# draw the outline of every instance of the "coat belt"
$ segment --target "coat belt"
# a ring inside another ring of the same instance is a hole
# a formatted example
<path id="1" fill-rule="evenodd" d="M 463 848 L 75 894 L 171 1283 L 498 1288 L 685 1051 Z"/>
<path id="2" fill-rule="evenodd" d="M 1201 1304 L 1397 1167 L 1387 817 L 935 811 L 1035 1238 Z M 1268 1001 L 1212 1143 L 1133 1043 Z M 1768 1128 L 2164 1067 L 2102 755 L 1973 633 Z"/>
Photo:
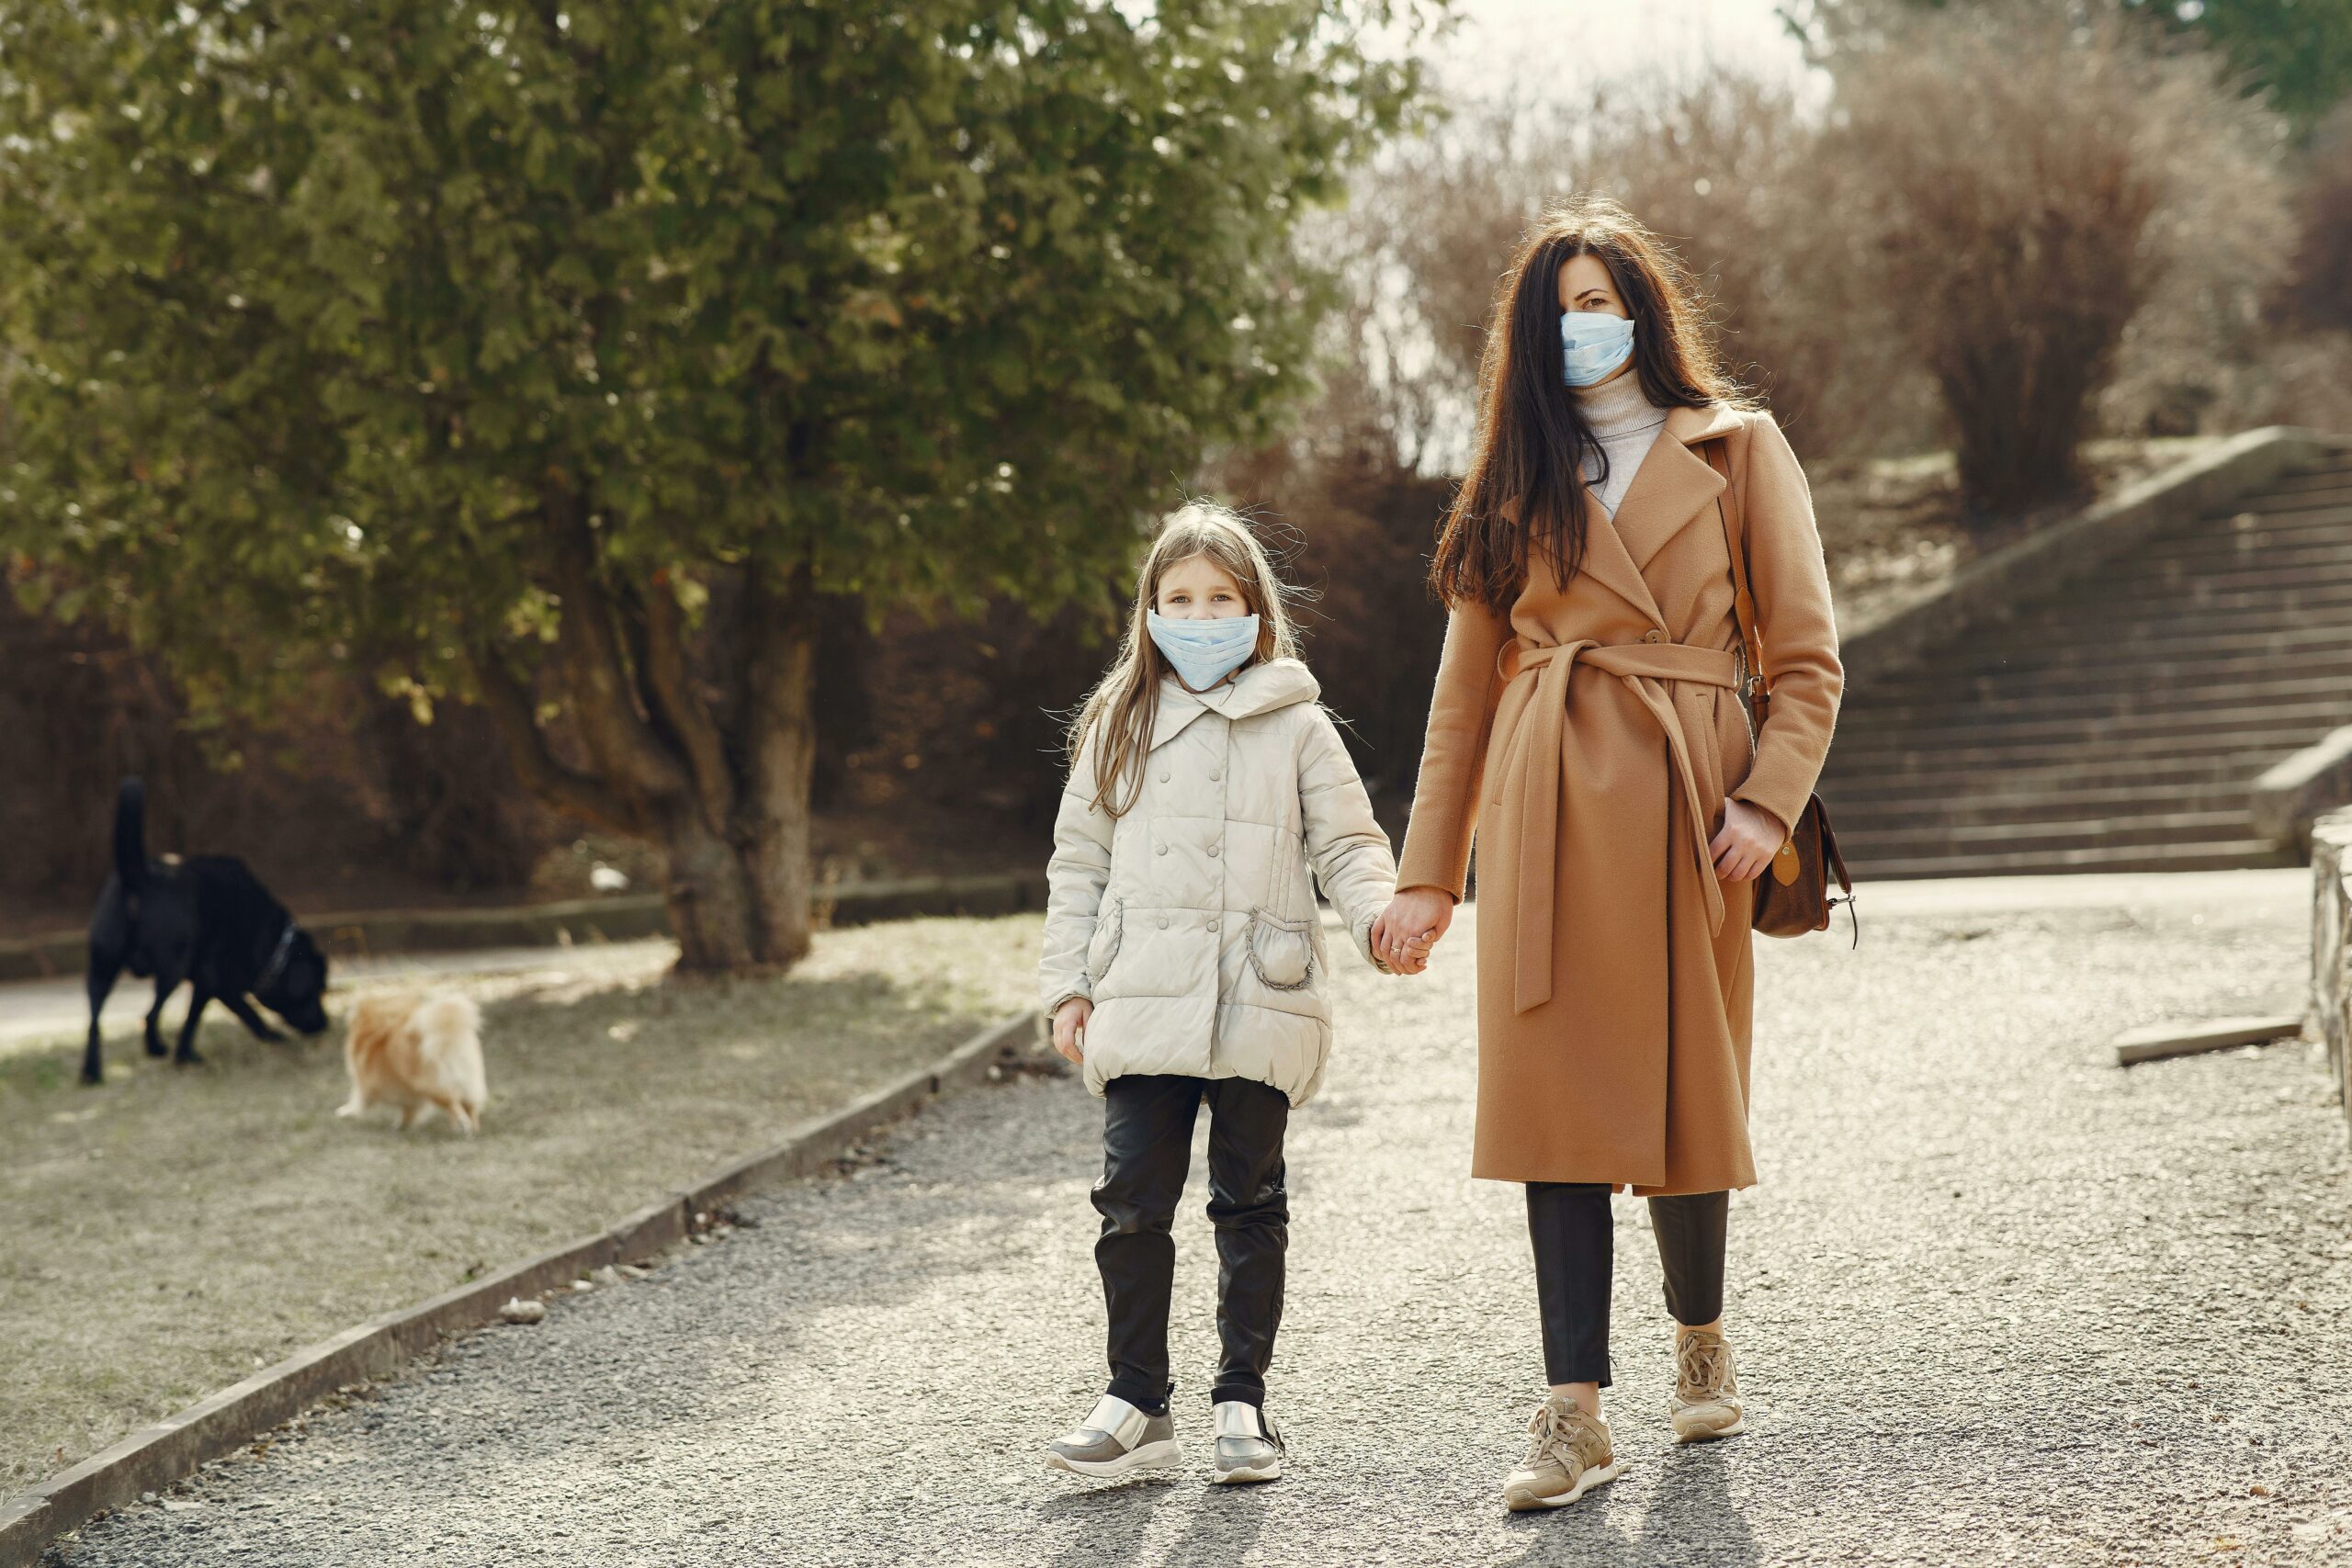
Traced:
<path id="1" fill-rule="evenodd" d="M 1711 932 L 1719 934 L 1724 916 L 1724 899 L 1713 871 L 1709 827 L 1680 716 L 1659 682 L 1689 682 L 1736 689 L 1737 661 L 1732 650 L 1660 641 L 1609 645 L 1587 638 L 1563 644 L 1535 644 L 1521 637 L 1505 644 L 1498 658 L 1498 674 L 1507 682 L 1532 677 L 1537 685 L 1520 715 L 1506 756 L 1521 773 L 1516 790 L 1508 778 L 1501 795 L 1503 842 L 1515 845 L 1521 870 L 1514 976 L 1514 1010 L 1522 1013 L 1551 999 L 1560 780 L 1570 672 L 1579 662 L 1620 678 L 1658 722 L 1672 753 L 1689 807 L 1690 840 L 1708 908 Z M 1519 820 L 1509 821 L 1516 801 Z"/>

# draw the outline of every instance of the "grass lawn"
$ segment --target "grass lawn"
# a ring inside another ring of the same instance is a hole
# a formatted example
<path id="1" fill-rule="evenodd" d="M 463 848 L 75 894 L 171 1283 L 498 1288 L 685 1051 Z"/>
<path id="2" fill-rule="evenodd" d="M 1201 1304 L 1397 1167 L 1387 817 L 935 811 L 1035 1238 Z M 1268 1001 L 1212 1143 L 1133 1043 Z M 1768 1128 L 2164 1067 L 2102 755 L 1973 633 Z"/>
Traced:
<path id="1" fill-rule="evenodd" d="M 410 1303 L 596 1228 L 944 1051 L 1008 1012 L 1031 1004 L 1040 917 L 902 921 L 820 934 L 812 957 L 782 979 L 664 982 L 669 943 L 553 950 L 541 970 L 442 982 L 480 1000 L 491 1095 L 481 1136 L 469 1141 L 439 1119 L 402 1135 L 383 1110 L 356 1122 L 334 1115 L 346 1093 L 340 1024 L 315 1041 L 265 1044 L 215 1010 L 198 1040 L 208 1064 L 186 1070 L 144 1056 L 134 1033 L 112 1032 L 104 1087 L 77 1087 L 78 1040 L 9 1051 L 0 1063 L 0 1494 L 20 1488 L 338 1328 Z"/>

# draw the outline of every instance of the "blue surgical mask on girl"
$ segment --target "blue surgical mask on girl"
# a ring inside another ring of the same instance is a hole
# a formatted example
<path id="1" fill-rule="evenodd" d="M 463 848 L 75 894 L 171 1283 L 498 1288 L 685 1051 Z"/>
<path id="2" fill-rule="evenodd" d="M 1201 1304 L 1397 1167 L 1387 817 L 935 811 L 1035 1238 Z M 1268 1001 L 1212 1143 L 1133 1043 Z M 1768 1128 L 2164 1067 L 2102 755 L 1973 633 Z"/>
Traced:
<path id="1" fill-rule="evenodd" d="M 1194 692 L 1205 692 L 1250 658 L 1258 644 L 1260 618 L 1257 615 L 1205 619 L 1164 617 L 1155 611 L 1148 611 L 1148 626 L 1150 638 L 1184 684 Z"/>
<path id="2" fill-rule="evenodd" d="M 1589 387 L 1605 379 L 1631 360 L 1634 344 L 1634 322 L 1630 319 L 1601 311 L 1567 311 L 1561 317 L 1566 383 L 1572 387 Z"/>

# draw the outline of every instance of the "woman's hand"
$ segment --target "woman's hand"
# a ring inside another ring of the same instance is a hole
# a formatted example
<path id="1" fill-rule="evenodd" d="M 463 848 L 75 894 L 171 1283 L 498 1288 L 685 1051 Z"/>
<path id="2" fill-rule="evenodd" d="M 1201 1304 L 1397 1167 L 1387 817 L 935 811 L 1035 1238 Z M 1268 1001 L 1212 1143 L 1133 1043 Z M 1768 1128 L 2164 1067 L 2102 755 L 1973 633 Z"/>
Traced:
<path id="1" fill-rule="evenodd" d="M 1453 896 L 1439 888 L 1422 886 L 1399 890 L 1373 925 L 1371 940 L 1374 952 L 1398 975 L 1413 975 L 1425 971 L 1434 943 L 1446 933 L 1455 909 Z"/>
<path id="2" fill-rule="evenodd" d="M 1052 1023 L 1052 1043 L 1056 1051 L 1073 1065 L 1083 1065 L 1083 1053 L 1079 1042 L 1079 1033 L 1090 1018 L 1092 1009 L 1091 1001 L 1079 998 L 1071 998 L 1061 1004 L 1055 1013 Z"/>
<path id="3" fill-rule="evenodd" d="M 1785 829 L 1771 814 L 1742 799 L 1726 800 L 1724 825 L 1709 843 L 1716 876 L 1724 880 L 1749 881 L 1761 874 L 1788 836 Z"/>

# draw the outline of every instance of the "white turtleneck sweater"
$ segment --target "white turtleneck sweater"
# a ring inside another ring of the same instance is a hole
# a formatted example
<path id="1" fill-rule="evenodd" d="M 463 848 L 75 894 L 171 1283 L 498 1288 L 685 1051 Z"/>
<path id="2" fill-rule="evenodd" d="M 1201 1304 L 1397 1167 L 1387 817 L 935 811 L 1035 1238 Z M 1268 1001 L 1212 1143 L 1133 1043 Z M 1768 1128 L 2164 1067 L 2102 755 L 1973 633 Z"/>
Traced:
<path id="1" fill-rule="evenodd" d="M 1629 368 L 1611 381 L 1588 389 L 1572 389 L 1587 421 L 1609 459 L 1606 481 L 1593 485 L 1598 460 L 1589 457 L 1584 474 L 1592 494 L 1613 519 L 1617 507 L 1666 422 L 1668 412 L 1650 403 L 1643 392 L 1638 371 Z"/>

